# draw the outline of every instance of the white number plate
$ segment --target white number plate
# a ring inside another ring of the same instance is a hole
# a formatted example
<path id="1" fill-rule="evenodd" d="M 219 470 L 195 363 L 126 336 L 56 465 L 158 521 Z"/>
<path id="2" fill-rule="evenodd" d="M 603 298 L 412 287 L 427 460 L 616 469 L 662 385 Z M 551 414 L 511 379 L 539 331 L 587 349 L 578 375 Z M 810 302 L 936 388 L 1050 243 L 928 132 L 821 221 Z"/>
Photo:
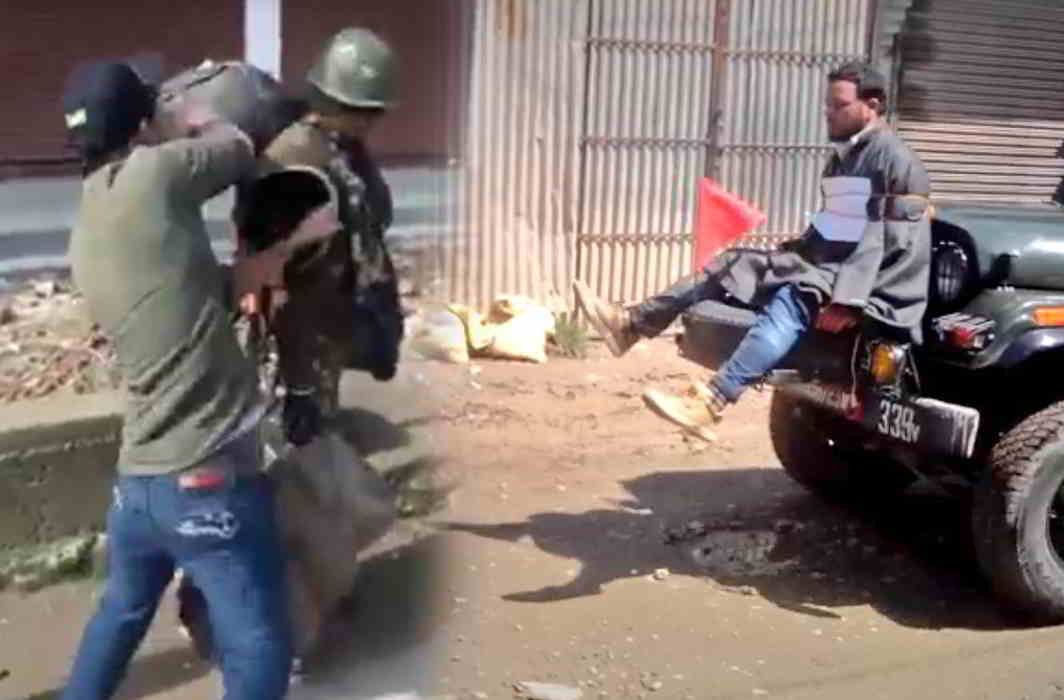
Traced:
<path id="1" fill-rule="evenodd" d="M 814 403 L 863 426 L 865 430 L 910 445 L 919 446 L 919 450 L 966 458 L 972 457 L 979 425 L 979 412 L 973 408 L 925 398 L 903 401 L 895 401 L 875 391 L 866 391 L 855 399 L 849 392 L 824 385 L 802 383 L 780 386 L 777 391 Z"/>
<path id="2" fill-rule="evenodd" d="M 914 408 L 885 399 L 880 399 L 880 415 L 877 424 L 877 429 L 879 433 L 895 438 L 907 443 L 915 443 L 920 439 L 921 427 L 917 421 Z"/>

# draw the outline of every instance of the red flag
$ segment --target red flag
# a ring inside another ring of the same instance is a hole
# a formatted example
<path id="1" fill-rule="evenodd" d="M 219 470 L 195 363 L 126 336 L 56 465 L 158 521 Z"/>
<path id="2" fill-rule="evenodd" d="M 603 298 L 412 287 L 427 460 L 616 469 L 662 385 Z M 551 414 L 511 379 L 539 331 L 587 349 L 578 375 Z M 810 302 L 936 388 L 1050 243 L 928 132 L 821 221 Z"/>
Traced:
<path id="1" fill-rule="evenodd" d="M 766 217 L 763 213 L 748 203 L 723 189 L 713 180 L 703 177 L 698 184 L 696 217 L 694 237 L 695 248 L 694 255 L 694 264 L 695 272 L 699 272 L 718 252 L 740 237 L 763 223 Z"/>

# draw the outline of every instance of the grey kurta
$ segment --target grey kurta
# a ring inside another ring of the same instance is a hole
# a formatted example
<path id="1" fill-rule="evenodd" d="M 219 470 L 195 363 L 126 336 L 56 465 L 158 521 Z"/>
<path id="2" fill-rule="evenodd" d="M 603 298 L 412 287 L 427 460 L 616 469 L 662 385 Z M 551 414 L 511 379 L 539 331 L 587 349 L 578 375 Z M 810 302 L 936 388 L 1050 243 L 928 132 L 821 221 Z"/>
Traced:
<path id="1" fill-rule="evenodd" d="M 841 177 L 867 179 L 871 191 L 867 203 L 867 219 L 857 240 L 830 240 L 812 223 L 801 237 L 775 252 L 736 250 L 721 254 L 705 268 L 737 300 L 753 306 L 762 307 L 782 285 L 793 284 L 815 296 L 821 304 L 834 303 L 857 307 L 880 322 L 908 331 L 915 342 L 921 342 L 921 320 L 927 305 L 930 264 L 930 225 L 928 213 L 929 178 L 921 161 L 888 126 L 882 125 L 863 134 L 845 156 L 833 155 L 822 174 L 825 179 Z"/>

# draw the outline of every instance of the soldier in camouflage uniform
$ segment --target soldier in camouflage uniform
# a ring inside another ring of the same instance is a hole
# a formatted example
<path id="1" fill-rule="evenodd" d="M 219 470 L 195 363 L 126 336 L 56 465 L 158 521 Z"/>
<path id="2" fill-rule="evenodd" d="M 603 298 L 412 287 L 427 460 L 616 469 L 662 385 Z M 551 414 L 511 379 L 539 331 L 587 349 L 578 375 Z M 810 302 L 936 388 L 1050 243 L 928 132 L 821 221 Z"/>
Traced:
<path id="1" fill-rule="evenodd" d="M 286 271 L 285 288 L 274 296 L 270 321 L 278 342 L 280 374 L 286 388 L 283 422 L 288 440 L 297 445 L 308 443 L 337 411 L 340 374 L 346 368 L 364 369 L 383 382 L 394 376 L 403 329 L 396 274 L 382 236 L 393 218 L 390 191 L 366 147 L 365 139 L 373 125 L 396 103 L 396 63 L 392 50 L 371 31 L 352 27 L 335 34 L 307 75 L 308 94 L 305 112 L 270 144 L 260 161 L 260 174 L 306 166 L 326 175 L 339 193 L 341 230 L 327 242 L 293 260 Z M 238 254 L 261 247 L 248 238 L 242 212 L 248 208 L 237 205 Z"/>

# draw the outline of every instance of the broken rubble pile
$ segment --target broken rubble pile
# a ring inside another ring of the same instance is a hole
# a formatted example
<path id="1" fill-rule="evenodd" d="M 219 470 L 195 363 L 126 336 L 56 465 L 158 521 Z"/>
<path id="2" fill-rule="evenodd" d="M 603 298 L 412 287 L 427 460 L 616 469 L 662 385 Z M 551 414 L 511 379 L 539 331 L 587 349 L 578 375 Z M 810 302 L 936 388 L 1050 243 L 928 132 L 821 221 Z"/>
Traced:
<path id="1" fill-rule="evenodd" d="M 30 281 L 0 300 L 0 370 L 0 402 L 7 403 L 47 396 L 65 389 L 81 395 L 115 387 L 113 348 L 98 330 L 90 325 L 82 314 L 79 296 L 62 282 L 56 280 Z"/>
<path id="2" fill-rule="evenodd" d="M 9 403 L 27 399 L 44 397 L 68 388 L 78 394 L 91 393 L 113 387 L 115 383 L 111 376 L 113 365 L 113 350 L 104 338 L 95 331 L 83 337 L 63 340 L 43 330 L 27 340 L 14 339 L 0 345 L 0 402 Z"/>
<path id="3" fill-rule="evenodd" d="M 29 399 L 41 398 L 62 392 L 86 394 L 117 388 L 119 382 L 113 346 L 89 321 L 82 305 L 82 299 L 66 278 L 58 278 L 21 280 L 17 285 L 0 280 L 0 403 L 13 403 Z M 465 335 L 459 324 L 459 335 Z"/>

